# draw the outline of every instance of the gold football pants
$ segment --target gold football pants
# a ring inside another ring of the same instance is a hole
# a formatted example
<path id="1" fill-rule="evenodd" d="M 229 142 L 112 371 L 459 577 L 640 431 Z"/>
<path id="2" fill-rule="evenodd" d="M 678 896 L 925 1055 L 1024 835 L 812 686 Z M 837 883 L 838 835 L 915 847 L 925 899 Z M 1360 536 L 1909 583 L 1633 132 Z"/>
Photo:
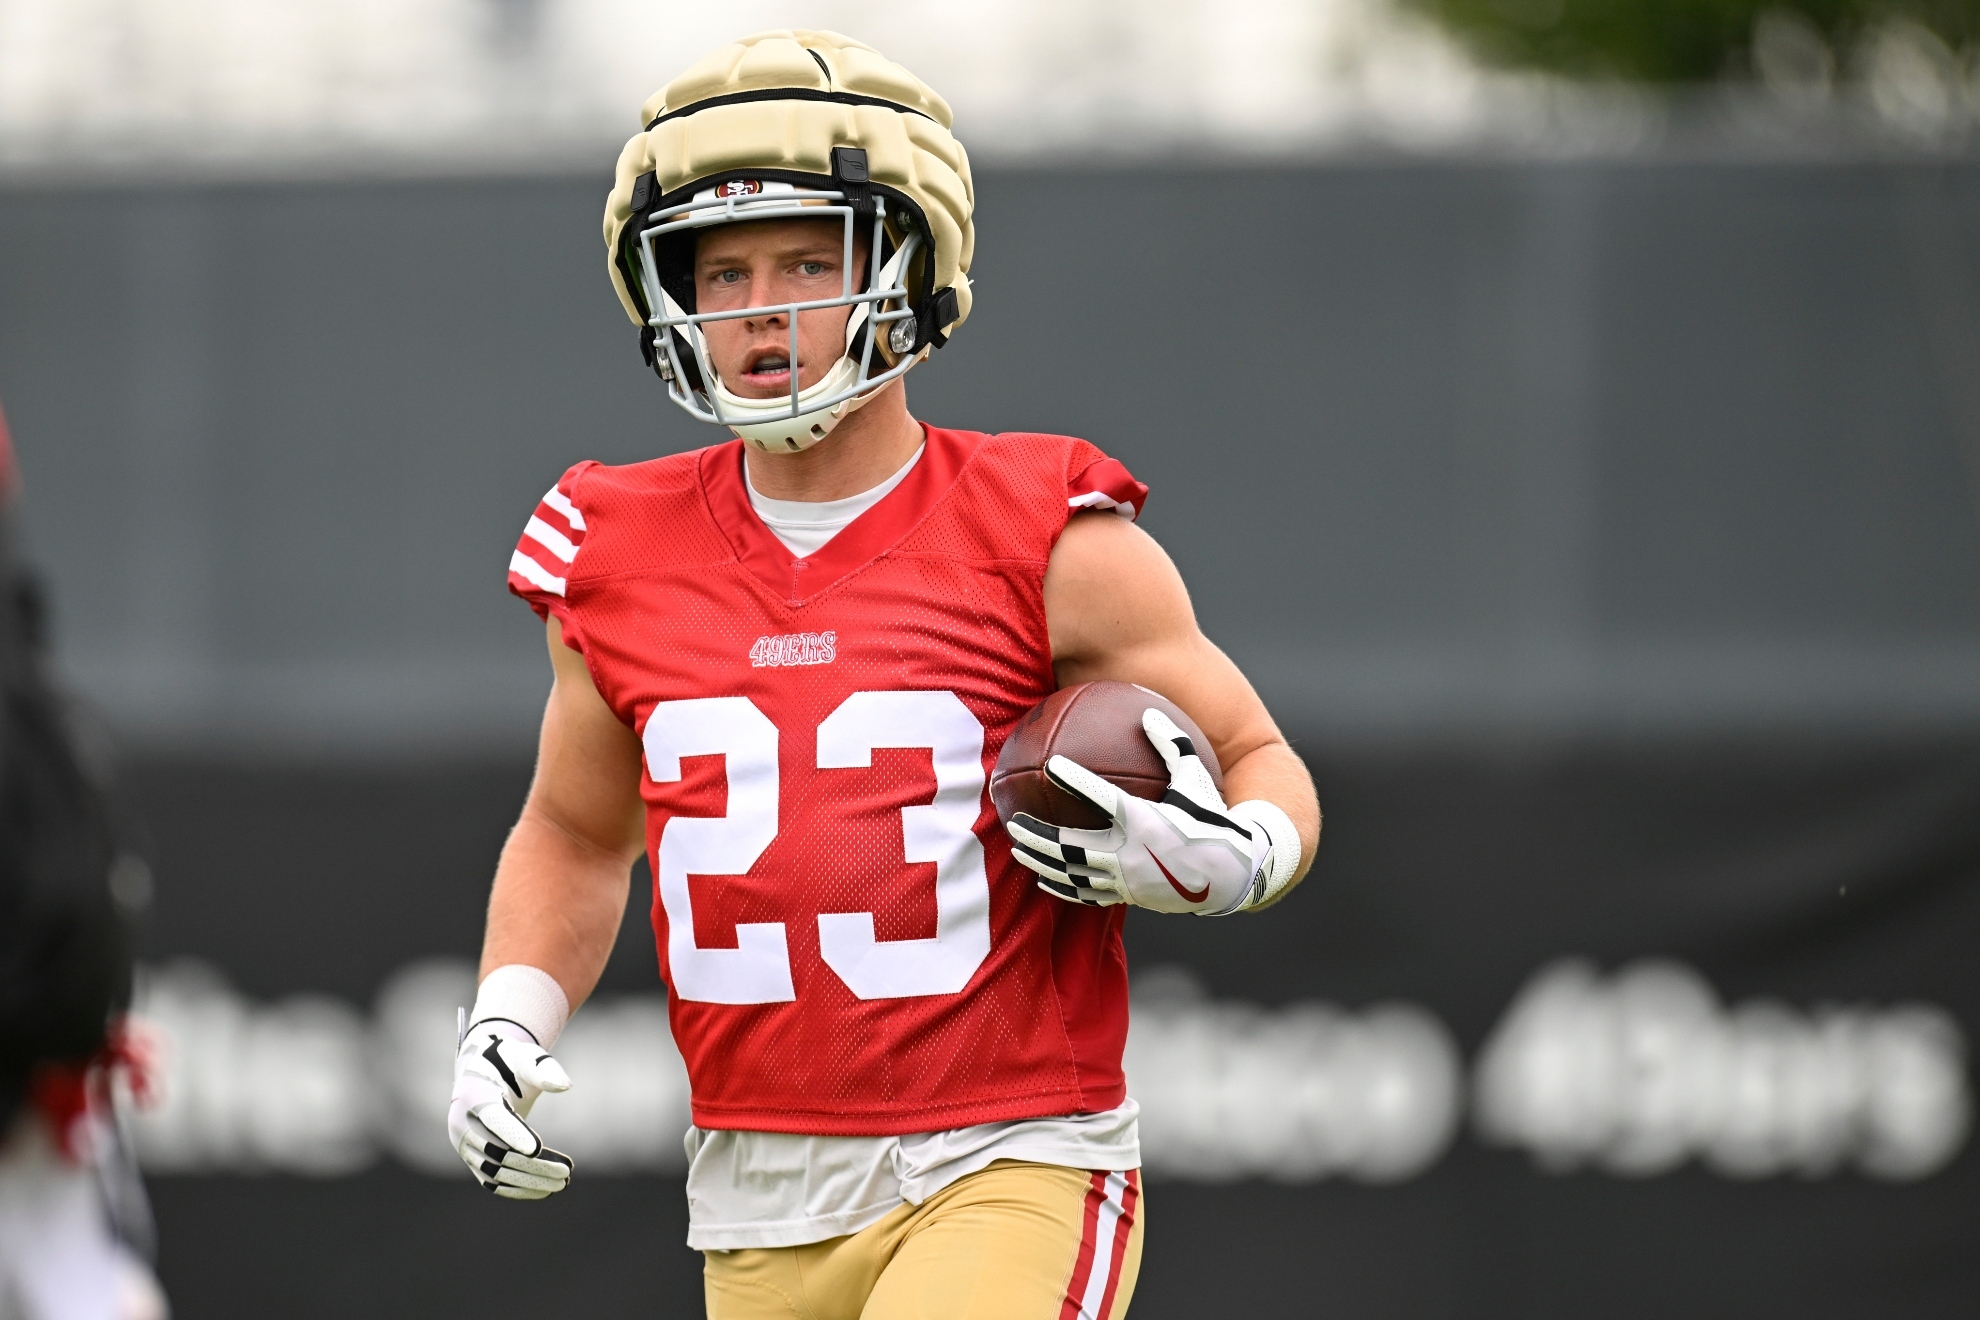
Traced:
<path id="1" fill-rule="evenodd" d="M 1126 1314 L 1138 1272 L 1143 1237 L 1140 1174 L 1093 1172 L 1027 1162 L 1001 1161 L 959 1180 L 918 1206 L 903 1205 L 858 1233 L 797 1247 L 706 1252 L 705 1293 L 709 1320 L 1118 1320 Z"/>

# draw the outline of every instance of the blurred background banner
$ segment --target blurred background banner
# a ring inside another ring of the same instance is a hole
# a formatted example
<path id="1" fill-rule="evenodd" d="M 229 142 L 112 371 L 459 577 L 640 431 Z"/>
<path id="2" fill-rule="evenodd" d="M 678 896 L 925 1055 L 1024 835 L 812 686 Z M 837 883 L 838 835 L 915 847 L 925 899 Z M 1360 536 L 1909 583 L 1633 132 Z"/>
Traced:
<path id="1" fill-rule="evenodd" d="M 538 1207 L 491 1204 L 455 1166 L 440 1134 L 454 1006 L 466 1000 L 493 860 L 521 802 L 548 675 L 540 628 L 503 588 L 502 569 L 536 498 L 574 460 L 634 461 L 716 440 L 667 403 L 605 281 L 597 213 L 639 100 L 711 45 L 760 26 L 836 27 L 873 43 L 949 95 L 978 168 L 977 313 L 913 381 L 915 413 L 937 424 L 1087 435 L 1153 487 L 1145 525 L 1182 565 L 1207 631 L 1243 665 L 1316 771 L 1329 828 L 1314 880 L 1283 908 L 1228 924 L 1133 917 L 1131 1087 L 1143 1104 L 1154 1216 L 1137 1316 L 1971 1315 L 1980 1294 L 1970 1050 L 1980 1005 L 1980 164 L 1971 6 L 1412 2 L 629 5 L 606 0 L 435 0 L 379 5 L 0 0 L 0 374 L 63 672 L 117 733 L 151 834 L 153 876 L 124 875 L 129 902 L 154 893 L 139 1002 L 171 1042 L 166 1100 L 136 1124 L 159 1212 L 162 1274 L 182 1316 L 697 1311 L 699 1259 L 682 1247 L 684 1079 L 665 1030 L 642 871 L 601 997 L 576 1017 L 565 1054 L 577 1088 L 537 1112 L 579 1162 L 574 1192 Z M 461 1260 L 508 1254 L 537 1263 L 522 1282 L 464 1279 Z"/>
<path id="2" fill-rule="evenodd" d="M 1183 922 L 1131 914 L 1130 1088 L 1142 1104 L 1155 1243 L 1189 1241 L 1193 1251 L 1150 1251 L 1135 1314 L 1418 1317 L 1736 1314 L 1960 1316 L 1976 1294 L 1970 1035 L 1980 1013 L 1971 949 L 1980 921 L 1980 738 L 1885 741 L 1803 733 L 1761 737 L 1349 749 L 1306 736 L 1331 824 L 1318 877 L 1267 921 Z M 571 1194 L 521 1211 L 478 1192 L 440 1139 L 454 1007 L 467 996 L 489 870 L 528 777 L 521 758 L 509 763 L 408 759 L 369 767 L 148 759 L 136 784 L 154 822 L 161 878 L 141 1008 L 173 1041 L 164 1104 L 136 1124 L 160 1219 L 163 1276 L 185 1313 L 470 1315 L 500 1304 L 695 1315 L 699 1259 L 682 1246 L 684 1079 L 664 1026 L 642 873 L 606 980 L 559 1046 L 577 1085 L 534 1112 L 578 1160 Z M 463 1278 L 453 1261 L 510 1252 L 535 1263 L 527 1278 Z"/>

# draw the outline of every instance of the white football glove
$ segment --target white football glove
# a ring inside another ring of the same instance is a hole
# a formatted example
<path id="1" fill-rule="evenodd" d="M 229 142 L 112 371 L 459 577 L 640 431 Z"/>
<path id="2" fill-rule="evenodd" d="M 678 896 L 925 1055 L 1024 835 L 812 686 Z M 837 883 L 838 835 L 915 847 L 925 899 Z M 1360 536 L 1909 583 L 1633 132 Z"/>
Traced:
<path id="1" fill-rule="evenodd" d="M 518 1200 L 539 1200 L 567 1187 L 572 1171 L 571 1157 L 547 1147 L 524 1120 L 540 1093 L 566 1091 L 572 1083 L 564 1070 L 527 1030 L 510 1020 L 490 1018 L 466 1029 L 457 1054 L 448 1126 L 451 1142 L 480 1183 L 499 1197 Z"/>
<path id="2" fill-rule="evenodd" d="M 1067 757 L 1053 756 L 1045 765 L 1046 776 L 1058 787 L 1111 818 L 1109 829 L 1068 830 L 1018 812 L 1007 825 L 1015 860 L 1040 876 L 1039 888 L 1066 901 L 1101 906 L 1124 902 L 1157 911 L 1223 915 L 1263 904 L 1282 892 L 1298 865 L 1300 844 L 1284 811 L 1260 800 L 1228 807 L 1189 738 L 1162 710 L 1146 709 L 1142 727 L 1170 771 L 1170 786 L 1159 803 L 1126 793 Z"/>

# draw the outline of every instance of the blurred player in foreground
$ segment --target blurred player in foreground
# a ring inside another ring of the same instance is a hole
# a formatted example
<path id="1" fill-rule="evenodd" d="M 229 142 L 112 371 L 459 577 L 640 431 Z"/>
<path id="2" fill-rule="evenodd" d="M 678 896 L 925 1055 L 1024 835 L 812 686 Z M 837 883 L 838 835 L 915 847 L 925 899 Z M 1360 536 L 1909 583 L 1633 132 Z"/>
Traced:
<path id="1" fill-rule="evenodd" d="M 128 868 L 143 869 L 133 856 L 120 855 L 106 785 L 78 748 L 67 711 L 44 675 L 39 592 L 20 555 L 16 472 L 4 420 L 0 417 L 0 1320 L 164 1320 L 169 1308 L 146 1262 L 151 1236 L 150 1213 L 134 1164 L 114 1120 L 110 1083 L 119 1075 L 142 1093 L 146 1070 L 122 1019 L 132 984 Z"/>
<path id="2" fill-rule="evenodd" d="M 1199 631 L 1175 566 L 1133 522 L 1147 493 L 1123 466 L 1077 438 L 942 430 L 910 417 L 901 376 L 956 332 L 969 313 L 973 195 L 967 161 L 939 96 L 870 48 L 828 32 L 771 32 L 713 52 L 653 98 L 621 158 L 605 221 L 612 279 L 674 401 L 739 438 L 626 468 L 579 463 L 540 502 L 512 561 L 510 584 L 545 619 L 555 675 L 532 789 L 493 882 L 480 990 L 459 1051 L 449 1134 L 476 1176 L 499 1196 L 533 1200 L 565 1187 L 571 1167 L 523 1122 L 538 1094 L 571 1084 L 548 1051 L 607 961 L 637 855 L 650 849 L 660 961 L 692 1087 L 689 1244 L 703 1250 L 710 1317 L 1119 1317 L 1131 1296 L 1143 1240 L 1136 1114 L 1121 1068 L 1128 1013 L 1122 905 L 1217 916 L 1269 905 L 1302 876 L 1317 844 L 1320 816 L 1309 776 L 1242 675 Z M 1053 777 L 1113 820 L 1102 832 L 998 826 L 985 775 L 1019 719 L 1057 687 L 1104 677 L 1163 692 L 1201 725 L 1226 771 L 1227 806 L 1166 716 L 1147 725 L 1173 776 L 1163 803 L 1144 802 L 1063 761 Z"/>

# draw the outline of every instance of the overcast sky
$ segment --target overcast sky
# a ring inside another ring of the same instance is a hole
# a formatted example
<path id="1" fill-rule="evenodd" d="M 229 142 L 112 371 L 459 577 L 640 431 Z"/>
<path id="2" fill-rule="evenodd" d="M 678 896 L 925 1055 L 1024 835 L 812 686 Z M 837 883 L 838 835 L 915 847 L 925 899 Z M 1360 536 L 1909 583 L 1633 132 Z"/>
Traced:
<path id="1" fill-rule="evenodd" d="M 225 168 L 313 172 L 332 164 L 591 165 L 631 133 L 641 100 L 711 47 L 751 31 L 788 26 L 827 27 L 858 37 L 912 68 L 953 103 L 960 138 L 982 160 L 1192 151 L 1283 156 L 1364 144 L 1440 147 L 1519 130 L 1545 96 L 1535 84 L 1482 71 L 1437 31 L 1381 0 L 597 0 L 0 0 L 0 165 L 97 168 L 199 161 Z"/>

